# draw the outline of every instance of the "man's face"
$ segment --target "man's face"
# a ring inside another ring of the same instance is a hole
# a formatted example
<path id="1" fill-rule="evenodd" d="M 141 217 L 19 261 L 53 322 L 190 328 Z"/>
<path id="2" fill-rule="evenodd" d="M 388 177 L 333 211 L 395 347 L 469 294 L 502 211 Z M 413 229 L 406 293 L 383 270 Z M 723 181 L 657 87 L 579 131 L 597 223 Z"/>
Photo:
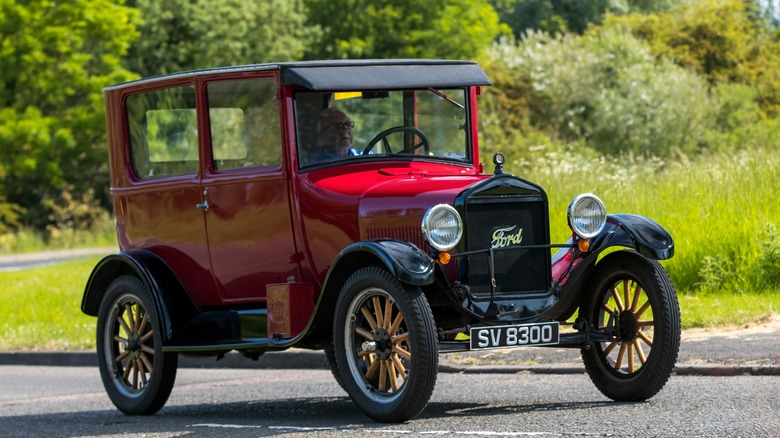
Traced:
<path id="1" fill-rule="evenodd" d="M 348 149 L 353 144 L 353 133 L 350 120 L 347 115 L 341 112 L 334 112 L 323 119 L 320 134 L 320 139 L 322 146 L 334 153 L 341 155 L 347 155 Z"/>

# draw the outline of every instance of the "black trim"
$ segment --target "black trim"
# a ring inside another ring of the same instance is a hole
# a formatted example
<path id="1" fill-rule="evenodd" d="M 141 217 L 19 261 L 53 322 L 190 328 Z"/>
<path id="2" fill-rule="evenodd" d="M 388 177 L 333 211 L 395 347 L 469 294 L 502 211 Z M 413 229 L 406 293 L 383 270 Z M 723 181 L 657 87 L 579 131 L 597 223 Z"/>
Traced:
<path id="1" fill-rule="evenodd" d="M 475 62 L 456 62 L 452 61 L 426 62 L 414 60 L 395 62 L 367 62 L 359 63 L 353 62 L 336 64 L 332 62 L 289 66 L 282 66 L 281 75 L 283 85 L 298 85 L 311 90 L 331 90 L 335 91 L 408 89 L 432 87 L 437 88 L 450 88 L 472 86 L 487 86 L 492 84 L 486 74 Z"/>
<path id="2" fill-rule="evenodd" d="M 108 285 L 119 276 L 129 274 L 138 277 L 150 290 L 154 298 L 159 311 L 162 326 L 164 330 L 163 337 L 164 343 L 171 339 L 175 331 L 197 317 L 200 311 L 169 266 L 156 254 L 143 250 L 112 254 L 105 257 L 96 265 L 88 281 L 83 298 L 81 308 L 84 313 L 91 316 L 98 316 L 99 306 Z M 175 308 L 174 312 L 168 311 Z"/>
<path id="3" fill-rule="evenodd" d="M 103 88 L 104 92 L 116 89 L 174 79 L 186 79 L 205 75 L 247 73 L 281 70 L 282 85 L 298 85 L 314 90 L 326 90 L 385 89 L 441 87 L 490 86 L 491 81 L 475 61 L 420 59 L 391 59 L 385 60 L 375 59 L 373 60 L 335 60 L 271 63 L 192 70 L 150 77 L 118 84 Z"/>
<path id="4" fill-rule="evenodd" d="M 656 222 L 646 217 L 628 214 L 607 215 L 607 225 L 600 235 L 595 238 L 591 246 L 596 248 L 600 251 L 609 246 L 621 245 L 635 248 L 641 254 L 649 258 L 665 260 L 674 256 L 674 241 L 669 232 Z"/>
<path id="5" fill-rule="evenodd" d="M 403 241 L 387 239 L 380 239 L 369 241 L 357 242 L 347 247 L 338 254 L 331 267 L 324 284 L 328 284 L 331 274 L 338 265 L 340 260 L 350 254 L 363 252 L 371 254 L 381 261 L 390 272 L 394 276 L 400 281 L 411 285 L 424 286 L 433 283 L 435 277 L 434 260 L 418 247 L 411 243 Z"/>

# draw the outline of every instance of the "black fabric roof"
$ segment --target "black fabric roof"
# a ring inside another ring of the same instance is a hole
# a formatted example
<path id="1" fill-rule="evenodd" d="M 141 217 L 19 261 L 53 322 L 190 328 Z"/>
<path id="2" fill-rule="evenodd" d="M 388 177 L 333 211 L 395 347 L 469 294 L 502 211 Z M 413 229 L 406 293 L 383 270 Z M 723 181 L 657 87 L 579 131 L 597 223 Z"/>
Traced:
<path id="1" fill-rule="evenodd" d="M 349 91 L 354 90 L 381 90 L 432 87 L 436 88 L 459 87 L 473 85 L 491 85 L 490 80 L 478 64 L 472 61 L 413 59 L 392 59 L 390 60 L 339 60 L 291 62 L 224 67 L 195 70 L 150 77 L 106 87 L 104 91 L 119 89 L 138 84 L 148 84 L 176 78 L 188 78 L 211 74 L 261 71 L 280 69 L 282 85 L 298 85 L 313 90 Z"/>
<path id="2" fill-rule="evenodd" d="M 414 60 L 364 60 L 360 61 L 319 61 L 300 63 L 281 64 L 281 78 L 284 85 L 299 85 L 308 89 L 341 91 L 356 90 L 379 90 L 430 87 L 438 88 L 457 87 L 473 85 L 491 85 L 490 80 L 478 64 L 472 61 Z"/>

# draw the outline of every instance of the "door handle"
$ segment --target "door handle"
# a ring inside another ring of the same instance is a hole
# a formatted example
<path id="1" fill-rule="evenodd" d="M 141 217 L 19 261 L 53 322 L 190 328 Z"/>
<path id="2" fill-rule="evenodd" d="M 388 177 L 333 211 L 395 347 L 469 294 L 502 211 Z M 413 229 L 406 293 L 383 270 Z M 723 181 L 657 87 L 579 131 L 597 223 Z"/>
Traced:
<path id="1" fill-rule="evenodd" d="M 196 208 L 201 209 L 208 212 L 209 206 L 208 200 L 206 200 L 202 203 L 200 203 L 196 204 Z"/>

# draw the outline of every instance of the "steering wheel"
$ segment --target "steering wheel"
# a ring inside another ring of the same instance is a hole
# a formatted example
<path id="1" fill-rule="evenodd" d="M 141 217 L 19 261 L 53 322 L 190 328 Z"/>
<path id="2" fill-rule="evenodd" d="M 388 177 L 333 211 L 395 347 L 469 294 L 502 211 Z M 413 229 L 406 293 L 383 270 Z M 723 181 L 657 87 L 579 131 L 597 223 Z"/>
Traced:
<path id="1" fill-rule="evenodd" d="M 367 145 L 363 150 L 362 155 L 367 155 L 372 148 L 381 140 L 386 150 L 392 154 L 387 137 L 393 134 L 403 132 L 409 132 L 415 134 L 420 140 L 420 142 L 398 152 L 399 153 L 406 153 L 411 152 L 423 146 L 425 154 L 428 154 L 430 149 L 427 137 L 420 129 L 410 126 L 396 126 L 383 131 L 376 135 Z"/>

